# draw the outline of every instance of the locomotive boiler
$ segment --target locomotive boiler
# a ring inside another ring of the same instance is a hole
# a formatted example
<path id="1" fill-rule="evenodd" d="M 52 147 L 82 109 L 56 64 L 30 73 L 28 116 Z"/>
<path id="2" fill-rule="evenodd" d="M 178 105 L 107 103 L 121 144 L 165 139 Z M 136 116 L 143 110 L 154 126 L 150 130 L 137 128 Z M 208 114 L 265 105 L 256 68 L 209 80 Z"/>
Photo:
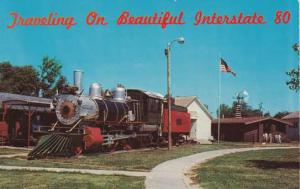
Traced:
<path id="1" fill-rule="evenodd" d="M 165 139 L 167 131 L 166 114 L 167 107 L 165 98 L 161 94 L 137 89 L 125 89 L 123 85 L 118 85 L 115 89 L 103 91 L 101 85 L 97 83 L 93 83 L 89 89 L 89 95 L 83 95 L 82 84 L 82 78 L 83 72 L 76 70 L 74 73 L 74 86 L 68 87 L 53 99 L 53 107 L 58 121 L 46 130 L 40 132 L 40 134 L 45 135 L 41 141 L 29 155 L 29 159 L 40 158 L 53 154 L 79 154 L 85 151 L 99 150 L 106 151 L 121 149 L 127 149 L 152 145 L 156 145 Z M 188 134 L 190 130 L 190 117 L 185 108 L 172 105 L 173 134 L 174 142 L 183 134 Z"/>
<path id="2" fill-rule="evenodd" d="M 74 84 L 76 88 L 72 91 L 68 90 L 63 93 L 55 98 L 54 103 L 56 106 L 56 112 L 57 118 L 60 123 L 64 125 L 69 125 L 78 124 L 80 121 L 95 120 L 106 122 L 120 122 L 129 112 L 130 107 L 126 104 L 126 96 L 124 87 L 120 85 L 114 90 L 113 94 L 113 98 L 109 98 L 112 96 L 107 95 L 106 98 L 103 97 L 101 87 L 98 83 L 93 83 L 90 87 L 89 92 L 89 96 L 82 95 L 82 77 L 83 73 L 79 70 L 74 70 Z"/>
<path id="3" fill-rule="evenodd" d="M 122 91 L 126 91 L 122 86 L 118 86 L 115 91 L 113 98 L 103 98 L 100 96 L 80 96 L 72 94 L 64 94 L 59 96 L 57 101 L 56 108 L 56 113 L 58 121 L 62 124 L 67 126 L 74 125 L 69 131 L 71 131 L 73 127 L 77 125 L 82 121 L 93 121 L 104 124 L 118 124 L 131 122 L 135 120 L 134 114 L 136 116 L 137 105 L 134 101 L 130 101 L 126 100 L 124 94 L 122 98 L 121 90 Z M 99 86 L 96 82 L 90 87 Z M 121 96 L 120 99 L 114 96 Z"/>

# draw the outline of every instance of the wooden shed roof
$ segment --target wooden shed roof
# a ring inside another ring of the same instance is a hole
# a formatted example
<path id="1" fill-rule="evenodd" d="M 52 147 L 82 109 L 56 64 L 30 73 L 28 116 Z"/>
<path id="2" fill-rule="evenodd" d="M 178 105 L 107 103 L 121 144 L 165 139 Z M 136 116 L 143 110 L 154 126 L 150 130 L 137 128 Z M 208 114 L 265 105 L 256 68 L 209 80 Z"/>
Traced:
<path id="1" fill-rule="evenodd" d="M 49 112 L 52 110 L 50 109 L 51 105 L 52 99 L 36 97 L 29 96 L 16 94 L 6 93 L 4 93 L 0 92 L 0 108 L 2 108 L 3 102 L 6 102 L 10 107 L 10 109 L 21 110 L 28 110 L 28 108 L 29 106 L 35 109 L 35 111 Z"/>
<path id="2" fill-rule="evenodd" d="M 150 97 L 155 98 L 159 98 L 157 99 L 163 100 L 164 98 L 164 96 L 162 94 L 155 92 L 145 90 L 139 89 L 135 89 L 131 88 L 133 89 L 127 89 L 127 91 L 138 91 L 143 93 Z"/>
<path id="3" fill-rule="evenodd" d="M 300 116 L 300 111 L 295 111 L 297 112 L 293 112 L 283 117 L 282 119 L 294 119 L 298 118 L 299 120 Z"/>
<path id="4" fill-rule="evenodd" d="M 259 122 L 268 121 L 266 120 L 271 120 L 282 123 L 286 125 L 292 126 L 292 123 L 291 123 L 287 121 L 271 117 L 247 117 L 245 118 L 221 118 L 220 121 L 221 124 L 242 124 L 247 125 Z M 212 122 L 212 124 L 216 124 L 218 123 L 218 119 L 214 119 Z"/>

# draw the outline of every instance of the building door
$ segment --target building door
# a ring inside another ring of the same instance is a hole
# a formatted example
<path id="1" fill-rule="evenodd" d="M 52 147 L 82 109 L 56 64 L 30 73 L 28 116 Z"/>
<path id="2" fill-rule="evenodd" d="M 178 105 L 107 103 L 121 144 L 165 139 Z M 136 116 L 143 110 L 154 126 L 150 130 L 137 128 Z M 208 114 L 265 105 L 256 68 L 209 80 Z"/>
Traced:
<path id="1" fill-rule="evenodd" d="M 258 140 L 258 131 L 257 129 L 255 130 L 244 133 L 244 142 L 257 142 Z"/>
<path id="2" fill-rule="evenodd" d="M 194 140 L 198 139 L 197 138 L 197 119 L 192 119 L 191 122 L 191 127 L 190 138 Z"/>

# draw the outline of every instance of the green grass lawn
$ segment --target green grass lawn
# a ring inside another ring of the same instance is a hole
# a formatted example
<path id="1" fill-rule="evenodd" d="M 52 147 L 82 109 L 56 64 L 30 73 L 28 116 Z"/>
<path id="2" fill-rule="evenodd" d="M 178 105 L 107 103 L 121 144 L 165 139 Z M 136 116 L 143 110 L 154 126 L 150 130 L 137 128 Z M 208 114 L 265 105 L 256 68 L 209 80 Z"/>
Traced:
<path id="1" fill-rule="evenodd" d="M 273 188 L 299 188 L 299 170 L 300 161 L 299 156 L 300 154 L 299 149 L 275 149 L 273 150 L 251 151 L 228 155 L 216 158 L 203 164 L 198 169 L 194 170 L 197 175 L 195 179 L 200 182 L 202 188 L 231 188 L 264 188 L 268 189 Z"/>
<path id="2" fill-rule="evenodd" d="M 174 148 L 170 152 L 166 149 L 156 149 L 144 151 L 137 151 L 120 153 L 110 154 L 91 154 L 77 157 L 65 158 L 56 158 L 26 161 L 26 157 L 4 158 L 0 158 L 0 165 L 28 166 L 51 167 L 78 168 L 101 169 L 133 170 L 148 171 L 160 163 L 168 160 L 177 158 L 201 152 L 220 149 L 229 148 L 236 148 L 247 147 L 252 146 L 252 144 L 242 143 L 221 143 L 223 144 L 205 145 L 189 144 Z"/>
<path id="3" fill-rule="evenodd" d="M 1 147 L 0 150 L 0 155 L 16 154 L 27 153 L 29 152 L 29 150 L 25 150 L 24 148 L 24 150 L 20 149 L 14 149 Z"/>
<path id="4" fill-rule="evenodd" d="M 105 176 L 85 174 L 61 173 L 40 172 L 22 171 L 0 171 L 0 189 L 17 189 L 21 188 L 32 189 L 47 189 L 51 188 L 56 189 L 70 188 L 74 189 L 79 188 L 92 189 L 96 188 L 107 189 L 144 189 L 144 182 L 145 178 L 143 177 L 114 176 Z"/>

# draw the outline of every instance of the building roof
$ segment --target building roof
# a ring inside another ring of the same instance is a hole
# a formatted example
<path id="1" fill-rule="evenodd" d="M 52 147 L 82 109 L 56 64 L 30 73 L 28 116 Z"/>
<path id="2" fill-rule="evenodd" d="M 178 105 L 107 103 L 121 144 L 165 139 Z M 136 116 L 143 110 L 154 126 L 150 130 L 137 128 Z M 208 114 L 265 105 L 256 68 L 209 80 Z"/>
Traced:
<path id="1" fill-rule="evenodd" d="M 207 108 L 203 105 L 197 97 L 198 96 L 178 96 L 180 97 L 175 97 L 175 105 L 182 106 L 186 108 L 188 108 L 188 107 L 191 103 L 195 101 L 208 116 L 211 120 L 213 119 L 212 115 L 210 113 Z"/>
<path id="2" fill-rule="evenodd" d="M 36 97 L 29 96 L 16 94 L 6 93 L 4 93 L 0 92 L 0 108 L 2 108 L 2 102 L 6 102 L 5 101 L 9 104 L 11 109 L 15 109 L 20 110 L 28 109 L 28 106 L 35 107 L 36 111 L 52 111 L 50 110 L 52 99 Z"/>
<path id="3" fill-rule="evenodd" d="M 161 94 L 156 92 L 148 91 L 140 89 L 127 89 L 127 91 L 131 91 L 129 90 L 134 91 L 139 91 L 145 94 L 150 97 L 155 98 L 157 98 L 163 100 L 164 98 L 165 97 Z"/>
<path id="4" fill-rule="evenodd" d="M 293 112 L 283 117 L 282 119 L 294 119 L 298 118 L 299 120 L 300 116 L 300 111 L 295 111 L 297 112 Z"/>
<path id="5" fill-rule="evenodd" d="M 32 102 L 37 102 L 41 103 L 50 104 L 52 101 L 52 99 L 36 97 L 23 95 L 7 93 L 0 92 L 0 102 L 6 101 L 9 100 L 20 100 Z"/>
<path id="6" fill-rule="evenodd" d="M 221 124 L 242 124 L 247 125 L 259 122 L 270 120 L 272 120 L 283 123 L 284 124 L 292 126 L 292 123 L 279 119 L 271 117 L 247 117 L 245 118 L 221 118 L 220 121 Z M 214 119 L 212 122 L 212 124 L 216 124 L 218 123 L 218 119 Z"/>
<path id="7" fill-rule="evenodd" d="M 181 96 L 179 97 L 175 97 L 175 104 L 180 106 L 187 107 L 198 97 L 194 96 Z"/>

